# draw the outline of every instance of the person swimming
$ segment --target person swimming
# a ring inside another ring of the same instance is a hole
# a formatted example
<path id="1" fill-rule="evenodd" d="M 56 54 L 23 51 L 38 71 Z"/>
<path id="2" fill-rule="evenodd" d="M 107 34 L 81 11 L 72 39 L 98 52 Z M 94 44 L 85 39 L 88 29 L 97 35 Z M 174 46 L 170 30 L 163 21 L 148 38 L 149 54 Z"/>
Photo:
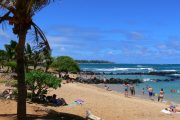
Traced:
<path id="1" fill-rule="evenodd" d="M 171 89 L 170 91 L 171 93 L 175 93 L 178 92 L 174 89 Z"/>

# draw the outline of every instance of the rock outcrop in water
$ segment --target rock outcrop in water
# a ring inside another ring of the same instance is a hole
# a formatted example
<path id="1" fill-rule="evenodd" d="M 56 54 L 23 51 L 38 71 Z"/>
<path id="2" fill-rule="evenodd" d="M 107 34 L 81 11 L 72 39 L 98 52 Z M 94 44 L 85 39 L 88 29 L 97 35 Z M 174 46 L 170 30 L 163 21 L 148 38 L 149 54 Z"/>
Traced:
<path id="1" fill-rule="evenodd" d="M 142 83 L 143 81 L 139 79 L 117 79 L 113 78 L 107 79 L 105 81 L 101 79 L 96 78 L 92 79 L 86 79 L 81 77 L 77 77 L 79 78 L 76 78 L 76 82 L 84 83 L 91 84 L 98 84 L 102 83 L 111 84 L 117 84 L 130 83 L 137 84 L 138 83 Z"/>
<path id="2" fill-rule="evenodd" d="M 152 80 L 150 81 L 157 82 L 163 82 L 161 81 L 167 82 L 176 80 L 180 78 L 180 76 L 175 76 L 177 73 L 177 75 L 180 74 L 179 72 L 173 71 L 168 71 L 162 72 L 164 71 L 156 72 L 139 72 L 129 73 L 131 72 L 127 73 L 121 73 L 105 72 L 99 72 L 85 71 L 81 71 L 81 74 L 85 76 L 104 76 L 104 75 L 107 76 L 114 75 L 112 76 L 121 75 L 151 75 L 164 76 L 170 78 L 168 79 L 163 80 L 157 79 Z M 106 83 L 109 84 L 122 84 L 126 82 L 128 83 L 132 83 L 137 84 L 135 83 L 140 83 L 144 82 L 143 80 L 139 79 L 125 79 L 113 78 L 109 78 L 111 79 L 106 79 Z M 93 78 L 85 77 L 79 77 L 75 80 L 78 82 L 84 83 L 95 84 L 104 83 L 103 77 L 102 78 L 100 77 L 96 78 L 98 77 Z"/>

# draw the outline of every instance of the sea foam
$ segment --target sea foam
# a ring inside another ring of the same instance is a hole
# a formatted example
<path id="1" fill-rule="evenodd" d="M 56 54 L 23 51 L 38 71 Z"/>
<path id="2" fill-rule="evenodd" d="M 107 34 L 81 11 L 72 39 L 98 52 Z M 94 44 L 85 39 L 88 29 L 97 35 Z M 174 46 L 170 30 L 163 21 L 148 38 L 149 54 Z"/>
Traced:
<path id="1" fill-rule="evenodd" d="M 156 71 L 152 68 L 119 68 L 115 67 L 113 68 L 97 68 L 93 70 L 98 71 L 106 71 L 110 72 L 113 71 L 111 72 L 118 71 L 133 71 L 134 69 L 134 72 L 143 70 L 152 71 Z"/>

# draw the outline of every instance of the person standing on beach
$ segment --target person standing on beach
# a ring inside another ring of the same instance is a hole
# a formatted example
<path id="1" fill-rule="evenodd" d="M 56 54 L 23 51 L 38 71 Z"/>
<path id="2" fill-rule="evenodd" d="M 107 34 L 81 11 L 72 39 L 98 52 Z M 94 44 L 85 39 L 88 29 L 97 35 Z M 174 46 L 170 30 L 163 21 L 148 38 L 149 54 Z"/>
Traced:
<path id="1" fill-rule="evenodd" d="M 124 93 L 125 97 L 128 97 L 128 87 L 129 87 L 128 83 L 125 83 L 124 86 Z"/>
<path id="2" fill-rule="evenodd" d="M 129 86 L 130 90 L 132 96 L 135 95 L 135 88 L 133 84 L 132 84 Z"/>
<path id="3" fill-rule="evenodd" d="M 105 85 L 106 83 L 106 78 L 104 76 L 103 81 Z"/>
<path id="4" fill-rule="evenodd" d="M 148 89 L 149 95 L 149 97 L 152 101 L 153 99 L 152 100 L 153 93 L 153 89 L 154 88 L 150 87 Z"/>
<path id="5" fill-rule="evenodd" d="M 164 97 L 164 93 L 163 89 L 161 89 L 158 97 L 158 102 L 161 101 L 161 103 Z"/>
<path id="6" fill-rule="evenodd" d="M 143 96 L 145 93 L 145 89 L 143 87 L 142 92 Z"/>

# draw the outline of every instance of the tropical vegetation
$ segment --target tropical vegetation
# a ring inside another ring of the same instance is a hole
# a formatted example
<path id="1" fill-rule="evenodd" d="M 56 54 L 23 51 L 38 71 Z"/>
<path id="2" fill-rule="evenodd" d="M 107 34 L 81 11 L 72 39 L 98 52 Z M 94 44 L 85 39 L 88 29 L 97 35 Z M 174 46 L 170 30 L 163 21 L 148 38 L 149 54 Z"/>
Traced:
<path id="1" fill-rule="evenodd" d="M 27 73 L 26 74 L 26 81 L 28 88 L 28 90 L 30 90 L 32 94 L 32 96 L 38 96 L 42 95 L 47 94 L 47 89 L 51 88 L 56 89 L 61 86 L 61 79 L 58 78 L 50 74 L 40 71 L 31 71 Z"/>
<path id="2" fill-rule="evenodd" d="M 32 17 L 39 11 L 46 6 L 50 4 L 50 3 L 55 0 L 0 0 L 0 9 L 2 9 L 1 13 L 2 12 L 4 12 L 4 15 L 0 16 L 0 23 L 7 21 L 9 22 L 9 25 L 12 25 L 12 30 L 14 34 L 18 36 L 18 42 L 16 50 L 17 69 L 18 81 L 18 85 L 17 114 L 17 119 L 20 120 L 25 120 L 26 118 L 26 98 L 27 92 L 26 88 L 25 75 L 25 55 L 24 55 L 26 39 L 27 34 L 30 29 L 34 31 L 35 35 L 35 39 L 34 39 L 41 50 L 45 51 L 49 51 L 50 49 L 48 42 L 45 36 L 40 28 L 33 22 Z"/>
<path id="3" fill-rule="evenodd" d="M 110 63 L 108 64 L 112 63 L 113 63 L 113 62 L 102 60 L 76 60 L 77 63 L 108 63 L 106 64 Z"/>
<path id="4" fill-rule="evenodd" d="M 55 58 L 51 66 L 52 67 L 54 67 L 59 73 L 63 72 L 67 72 L 65 73 L 69 72 L 73 72 L 73 73 L 81 71 L 80 70 L 80 69 L 78 65 L 75 60 L 74 61 L 71 57 L 67 56 L 62 56 Z"/>

